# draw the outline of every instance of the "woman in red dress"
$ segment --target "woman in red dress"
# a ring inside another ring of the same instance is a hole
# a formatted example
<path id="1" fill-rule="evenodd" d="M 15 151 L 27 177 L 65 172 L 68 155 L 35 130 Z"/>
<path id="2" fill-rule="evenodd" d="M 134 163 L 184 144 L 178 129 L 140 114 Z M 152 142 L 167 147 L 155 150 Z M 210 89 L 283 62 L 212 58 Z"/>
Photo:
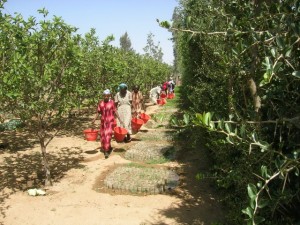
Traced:
<path id="1" fill-rule="evenodd" d="M 106 159 L 108 158 L 112 150 L 111 143 L 112 136 L 113 132 L 113 126 L 115 119 L 115 114 L 117 117 L 117 114 L 114 101 L 110 98 L 111 94 L 109 90 L 108 89 L 103 92 L 103 100 L 98 103 L 97 112 L 92 122 L 94 124 L 99 115 L 101 115 L 100 133 L 101 145 L 102 150 L 104 153 Z"/>

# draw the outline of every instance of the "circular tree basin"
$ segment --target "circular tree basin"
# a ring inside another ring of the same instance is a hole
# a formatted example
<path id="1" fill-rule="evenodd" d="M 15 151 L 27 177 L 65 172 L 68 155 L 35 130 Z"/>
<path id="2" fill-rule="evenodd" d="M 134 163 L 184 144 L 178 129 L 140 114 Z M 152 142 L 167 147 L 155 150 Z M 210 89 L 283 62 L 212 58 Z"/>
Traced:
<path id="1" fill-rule="evenodd" d="M 129 192 L 133 194 L 141 193 L 146 194 L 157 194 L 166 192 L 175 188 L 179 183 L 179 177 L 174 171 L 162 168 L 155 168 L 139 166 L 125 165 L 117 168 L 105 178 L 104 183 L 107 188 L 120 190 Z"/>

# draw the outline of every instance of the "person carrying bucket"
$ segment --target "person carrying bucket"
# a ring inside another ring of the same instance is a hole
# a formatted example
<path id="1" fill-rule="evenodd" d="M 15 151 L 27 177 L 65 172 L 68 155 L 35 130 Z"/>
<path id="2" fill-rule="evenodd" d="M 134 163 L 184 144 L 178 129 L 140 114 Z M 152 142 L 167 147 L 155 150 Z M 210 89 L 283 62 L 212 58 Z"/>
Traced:
<path id="1" fill-rule="evenodd" d="M 133 118 L 138 117 L 141 113 L 143 101 L 143 96 L 137 85 L 136 84 L 133 88 L 132 97 L 132 116 Z"/>
<path id="2" fill-rule="evenodd" d="M 159 98 L 161 91 L 161 85 L 160 87 L 159 85 L 151 89 L 149 94 L 150 100 L 153 104 L 157 104 L 157 99 Z"/>
<path id="3" fill-rule="evenodd" d="M 169 94 L 170 93 L 174 93 L 175 85 L 175 83 L 172 77 L 170 77 L 170 79 L 168 83 Z"/>
<path id="4" fill-rule="evenodd" d="M 131 125 L 132 113 L 131 109 L 132 101 L 132 94 L 131 92 L 126 89 L 128 89 L 126 84 L 122 83 L 119 86 L 119 91 L 115 96 L 115 104 L 117 109 L 118 119 L 118 123 L 117 125 L 126 129 L 127 131 L 127 135 L 124 140 L 125 142 L 129 142 L 131 141 L 131 137 L 130 135 L 132 134 Z"/>
<path id="5" fill-rule="evenodd" d="M 168 92 L 168 88 L 169 82 L 168 81 L 164 81 L 166 82 L 162 83 L 162 88 L 161 92 L 165 95 L 167 96 Z"/>
<path id="6" fill-rule="evenodd" d="M 103 152 L 106 159 L 107 159 L 112 151 L 111 141 L 113 132 L 113 126 L 115 118 L 115 116 L 119 117 L 116 110 L 114 101 L 109 97 L 111 97 L 111 93 L 109 89 L 106 89 L 103 93 L 103 100 L 99 101 L 96 114 L 92 122 L 93 126 L 95 122 L 99 115 L 101 116 L 100 122 L 101 120 L 100 129 L 101 149 Z"/>

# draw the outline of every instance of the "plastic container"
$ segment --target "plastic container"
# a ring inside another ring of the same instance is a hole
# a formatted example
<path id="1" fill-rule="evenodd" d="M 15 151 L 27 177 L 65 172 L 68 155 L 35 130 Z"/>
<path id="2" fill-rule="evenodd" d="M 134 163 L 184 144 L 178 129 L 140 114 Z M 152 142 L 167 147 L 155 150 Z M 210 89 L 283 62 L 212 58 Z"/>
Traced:
<path id="1" fill-rule="evenodd" d="M 175 97 L 174 93 L 169 93 L 167 97 L 169 99 L 173 99 Z"/>
<path id="2" fill-rule="evenodd" d="M 98 137 L 99 131 L 100 130 L 96 130 L 94 129 L 91 128 L 87 129 L 83 131 L 85 135 L 85 139 L 88 141 L 96 141 Z"/>
<path id="3" fill-rule="evenodd" d="M 162 98 L 166 98 L 167 96 L 167 95 L 162 93 L 160 96 Z"/>
<path id="4" fill-rule="evenodd" d="M 148 120 L 152 118 L 148 115 L 144 113 L 141 113 L 140 115 L 140 119 L 141 119 L 145 122 L 143 123 L 147 123 Z"/>
<path id="5" fill-rule="evenodd" d="M 123 142 L 125 138 L 125 137 L 127 134 L 128 133 L 126 129 L 121 127 L 118 127 L 118 126 L 114 128 L 114 137 L 117 142 Z"/>
<path id="6" fill-rule="evenodd" d="M 132 130 L 137 132 L 141 127 L 144 123 L 144 120 L 138 118 L 134 118 L 131 120 L 131 124 Z"/>
<path id="7" fill-rule="evenodd" d="M 167 103 L 167 102 L 165 98 L 161 98 L 163 99 L 157 99 L 157 104 L 159 105 L 163 105 Z"/>

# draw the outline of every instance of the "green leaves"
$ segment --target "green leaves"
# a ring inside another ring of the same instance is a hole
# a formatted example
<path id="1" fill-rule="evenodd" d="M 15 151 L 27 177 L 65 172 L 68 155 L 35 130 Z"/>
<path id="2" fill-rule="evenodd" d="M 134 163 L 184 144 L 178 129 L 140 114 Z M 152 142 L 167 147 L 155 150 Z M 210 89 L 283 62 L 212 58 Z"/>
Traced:
<path id="1" fill-rule="evenodd" d="M 249 198 L 251 199 L 255 199 L 256 198 L 257 192 L 256 186 L 252 184 L 248 184 L 247 189 Z"/>
<path id="2" fill-rule="evenodd" d="M 300 71 L 295 71 L 291 74 L 294 76 L 298 78 L 300 78 Z"/>
<path id="3" fill-rule="evenodd" d="M 161 27 L 168 29 L 172 26 L 171 25 L 168 21 L 162 21 L 160 22 L 157 18 L 157 21 Z"/>
<path id="4" fill-rule="evenodd" d="M 247 215 L 248 215 L 249 218 L 252 218 L 253 216 L 253 209 L 249 207 L 247 207 L 247 208 L 242 210 L 243 213 Z"/>
<path id="5" fill-rule="evenodd" d="M 277 45 L 280 49 L 284 49 L 285 45 L 284 40 L 281 36 L 276 36 L 275 40 L 276 40 Z"/>
<path id="6" fill-rule="evenodd" d="M 202 114 L 198 113 L 195 114 L 195 120 L 192 122 L 196 125 L 200 125 L 210 127 L 210 122 L 213 114 L 209 112 L 205 113 L 204 111 Z"/>
<path id="7" fill-rule="evenodd" d="M 248 220 L 248 224 L 257 225 L 255 224 L 260 224 L 265 221 L 265 218 L 255 215 L 255 212 L 257 208 L 263 208 L 269 204 L 269 202 L 261 199 L 257 205 L 258 192 L 256 186 L 252 184 L 248 184 L 247 188 L 249 199 L 250 197 L 250 208 L 249 206 L 245 209 L 242 210 L 243 213 L 247 215 L 248 215 L 249 219 Z"/>

